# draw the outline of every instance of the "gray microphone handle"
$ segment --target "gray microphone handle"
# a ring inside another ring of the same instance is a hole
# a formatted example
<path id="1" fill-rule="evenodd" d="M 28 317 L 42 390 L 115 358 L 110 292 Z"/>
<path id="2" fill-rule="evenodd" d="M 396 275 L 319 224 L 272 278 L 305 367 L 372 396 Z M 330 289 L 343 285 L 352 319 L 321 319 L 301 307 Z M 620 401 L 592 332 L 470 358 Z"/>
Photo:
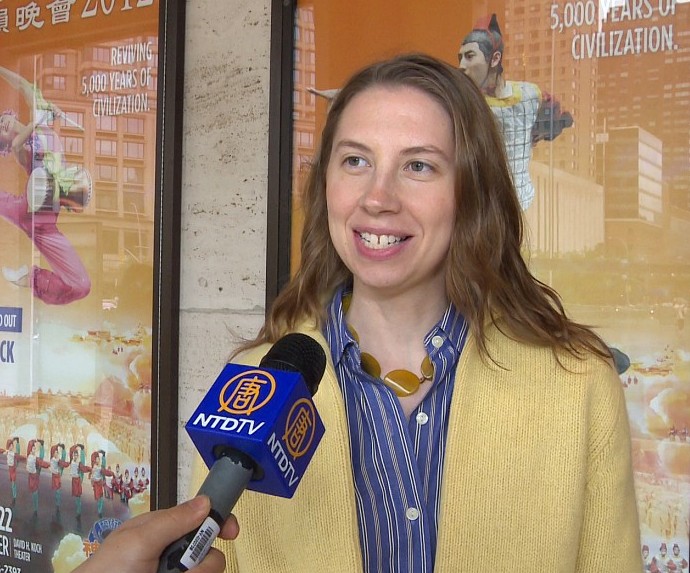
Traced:
<path id="1" fill-rule="evenodd" d="M 209 473 L 198 492 L 209 497 L 211 502 L 211 511 L 200 527 L 169 545 L 163 553 L 159 563 L 158 573 L 182 573 L 195 567 L 205 557 L 237 501 L 254 474 L 255 464 L 250 457 L 236 450 L 228 449 L 214 463 Z"/>

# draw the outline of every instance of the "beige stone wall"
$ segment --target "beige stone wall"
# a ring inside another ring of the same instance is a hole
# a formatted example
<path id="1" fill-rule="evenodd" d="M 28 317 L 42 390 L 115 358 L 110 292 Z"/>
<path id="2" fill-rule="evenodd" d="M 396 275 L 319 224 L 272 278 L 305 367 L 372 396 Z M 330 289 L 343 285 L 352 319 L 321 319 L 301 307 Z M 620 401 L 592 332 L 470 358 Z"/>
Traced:
<path id="1" fill-rule="evenodd" d="M 265 275 L 270 29 L 270 0 L 187 0 L 186 17 L 183 165 L 182 178 L 182 206 L 179 384 L 179 448 L 178 497 L 182 500 L 189 496 L 190 461 L 195 450 L 184 429 L 184 425 L 217 375 L 240 338 L 251 338 L 260 326 L 264 315 Z"/>

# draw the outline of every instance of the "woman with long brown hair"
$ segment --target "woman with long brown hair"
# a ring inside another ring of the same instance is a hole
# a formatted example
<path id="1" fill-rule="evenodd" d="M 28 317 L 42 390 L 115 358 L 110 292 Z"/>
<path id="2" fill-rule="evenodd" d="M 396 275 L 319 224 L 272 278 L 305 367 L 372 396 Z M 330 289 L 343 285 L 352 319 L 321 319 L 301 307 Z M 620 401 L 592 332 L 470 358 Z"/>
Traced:
<path id="1" fill-rule="evenodd" d="M 246 491 L 234 511 L 244 532 L 234 541 L 220 541 L 231 571 L 368 571 L 640 571 L 639 530 L 632 474 L 629 429 L 623 393 L 608 348 L 592 330 L 569 319 L 556 292 L 533 277 L 522 256 L 523 222 L 499 133 L 483 96 L 468 77 L 445 63 L 424 55 L 405 55 L 369 66 L 354 75 L 333 99 L 303 200 L 306 211 L 299 270 L 276 300 L 258 337 L 244 346 L 236 361 L 255 365 L 278 338 L 293 330 L 307 333 L 321 343 L 330 359 L 314 401 L 327 431 L 293 499 L 286 500 Z M 206 472 L 197 468 L 194 478 L 200 483 Z"/>

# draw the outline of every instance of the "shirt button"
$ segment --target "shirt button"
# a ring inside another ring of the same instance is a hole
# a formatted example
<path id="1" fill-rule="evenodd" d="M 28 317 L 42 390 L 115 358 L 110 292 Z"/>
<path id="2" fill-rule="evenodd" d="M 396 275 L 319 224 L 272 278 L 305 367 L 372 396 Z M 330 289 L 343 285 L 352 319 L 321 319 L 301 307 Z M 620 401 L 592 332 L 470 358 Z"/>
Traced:
<path id="1" fill-rule="evenodd" d="M 414 521 L 418 519 L 419 515 L 419 511 L 415 507 L 411 507 L 406 510 L 406 516 L 410 521 Z"/>
<path id="2" fill-rule="evenodd" d="M 443 337 L 437 335 L 432 338 L 431 342 L 434 347 L 438 349 L 439 348 L 443 345 Z"/>
<path id="3" fill-rule="evenodd" d="M 423 425 L 427 423 L 429 418 L 427 414 L 423 412 L 419 412 L 416 416 L 416 421 L 417 421 L 419 425 Z"/>

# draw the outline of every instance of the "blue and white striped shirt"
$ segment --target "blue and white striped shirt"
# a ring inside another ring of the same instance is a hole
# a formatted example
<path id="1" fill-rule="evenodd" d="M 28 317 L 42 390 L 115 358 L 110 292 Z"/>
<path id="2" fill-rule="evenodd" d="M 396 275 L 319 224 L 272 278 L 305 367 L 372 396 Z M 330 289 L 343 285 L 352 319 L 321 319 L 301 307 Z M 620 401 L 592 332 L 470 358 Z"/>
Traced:
<path id="1" fill-rule="evenodd" d="M 453 390 L 455 369 L 467 335 L 467 323 L 451 304 L 439 322 L 425 337 L 424 344 L 435 369 L 433 387 L 407 421 L 396 395 L 380 381 L 362 371 L 359 346 L 348 332 L 342 309 L 342 295 L 348 290 L 341 288 L 336 293 L 329 307 L 324 333 L 328 341 L 347 411 L 353 470 L 364 571 L 370 573 L 429 573 L 433 571 L 437 537 L 442 475 L 450 404 Z"/>

